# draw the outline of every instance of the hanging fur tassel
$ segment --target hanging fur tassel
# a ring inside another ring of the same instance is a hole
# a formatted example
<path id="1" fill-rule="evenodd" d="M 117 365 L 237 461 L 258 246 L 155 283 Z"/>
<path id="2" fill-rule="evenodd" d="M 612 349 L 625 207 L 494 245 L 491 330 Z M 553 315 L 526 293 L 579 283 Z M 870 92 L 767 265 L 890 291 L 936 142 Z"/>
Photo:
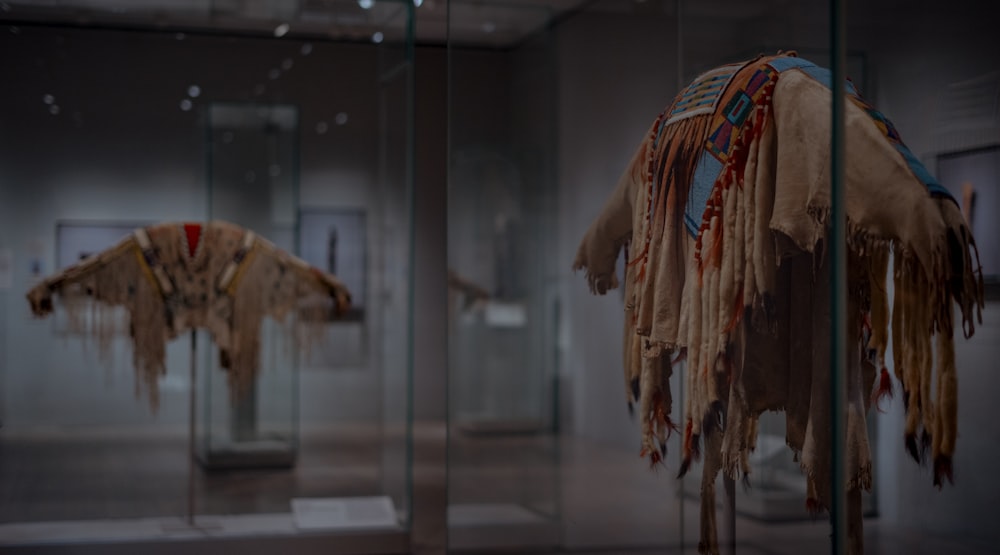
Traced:
<path id="1" fill-rule="evenodd" d="M 954 483 L 952 460 L 950 456 L 940 455 L 934 460 L 934 485 L 940 490 L 943 484 L 943 479 L 947 479 L 949 485 Z"/>
<path id="2" fill-rule="evenodd" d="M 886 398 L 892 399 L 894 396 L 894 390 L 892 380 L 887 368 L 884 365 L 881 370 L 877 389 L 872 393 L 872 403 L 879 412 L 885 412 L 880 405 L 880 401 Z"/>
<path id="3" fill-rule="evenodd" d="M 808 497 L 806 500 L 806 509 L 809 514 L 814 517 L 818 516 L 823 512 L 824 508 L 821 502 L 817 499 L 813 497 Z"/>
<path id="4" fill-rule="evenodd" d="M 678 473 L 677 478 L 681 478 L 686 474 L 690 467 L 692 460 L 698 458 L 698 450 L 697 446 L 698 438 L 693 433 L 693 420 L 689 417 L 686 423 L 682 450 L 683 452 L 682 462 Z"/>

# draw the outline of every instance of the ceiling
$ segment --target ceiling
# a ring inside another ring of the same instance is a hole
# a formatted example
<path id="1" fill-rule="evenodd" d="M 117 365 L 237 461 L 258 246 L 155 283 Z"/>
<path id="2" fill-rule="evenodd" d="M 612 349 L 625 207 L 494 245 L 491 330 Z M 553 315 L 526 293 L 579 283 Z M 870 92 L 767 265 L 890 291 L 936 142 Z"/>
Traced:
<path id="1" fill-rule="evenodd" d="M 795 0 L 0 0 L 0 21 L 12 24 L 41 23 L 80 26 L 152 29 L 180 32 L 197 32 L 360 41 L 396 40 L 406 35 L 409 3 L 413 4 L 414 39 L 420 44 L 443 44 L 449 40 L 454 45 L 496 48 L 515 46 L 552 23 L 580 11 L 643 16 L 672 16 L 681 2 L 686 19 L 747 19 L 788 5 Z"/>
<path id="2" fill-rule="evenodd" d="M 685 19 L 747 19 L 794 4 L 794 0 L 0 0 L 0 21 L 14 25 L 34 23 L 115 28 L 155 29 L 164 31 L 208 33 L 358 41 L 397 40 L 406 35 L 409 3 L 413 4 L 414 39 L 420 44 L 443 44 L 449 40 L 454 45 L 494 48 L 512 47 L 554 22 L 581 11 L 641 16 L 672 16 L 682 2 Z M 899 0 L 877 0 L 881 5 Z"/>
<path id="3" fill-rule="evenodd" d="M 549 22 L 586 4 L 594 4 L 593 0 L 525 0 L 521 2 L 502 0 L 450 0 L 450 15 L 447 0 L 0 0 L 0 20 L 12 24 L 45 23 L 62 25 L 154 29 L 166 31 L 261 35 L 340 40 L 393 40 L 404 36 L 407 28 L 407 2 L 414 2 L 414 36 L 418 43 L 444 43 L 450 38 L 453 44 L 487 47 L 507 47 L 515 44 L 546 26 Z M 648 0 L 620 0 L 621 5 L 642 4 Z"/>

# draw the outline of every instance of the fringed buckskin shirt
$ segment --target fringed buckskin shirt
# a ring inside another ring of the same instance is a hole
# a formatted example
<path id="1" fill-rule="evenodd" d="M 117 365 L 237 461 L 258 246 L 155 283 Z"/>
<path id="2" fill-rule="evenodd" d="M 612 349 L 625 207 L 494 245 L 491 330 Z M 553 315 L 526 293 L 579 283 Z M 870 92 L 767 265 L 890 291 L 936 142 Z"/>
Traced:
<path id="1" fill-rule="evenodd" d="M 573 266 L 583 270 L 593 293 L 625 285 L 623 360 L 626 396 L 639 404 L 642 455 L 655 464 L 663 460 L 667 436 L 679 427 L 670 419 L 672 394 L 668 382 L 674 362 L 686 359 L 682 475 L 704 446 L 701 553 L 717 553 L 714 482 L 720 470 L 733 479 L 747 475 L 760 415 L 767 410 L 785 412 L 787 442 L 806 475 L 807 507 L 816 511 L 830 507 L 830 333 L 829 268 L 825 251 L 830 213 L 830 73 L 789 52 L 716 68 L 695 79 L 654 121 L 604 207 L 581 241 Z M 983 306 L 982 274 L 973 238 L 956 202 L 907 149 L 895 128 L 848 83 L 846 107 L 846 205 L 848 250 L 847 439 L 846 448 L 850 551 L 862 552 L 860 489 L 871 489 L 871 455 L 865 417 L 878 396 L 891 394 L 893 381 L 885 361 L 891 333 L 893 370 L 906 406 L 905 442 L 912 457 L 922 462 L 928 449 L 936 486 L 952 476 L 951 463 L 957 435 L 957 391 L 953 336 L 958 322 L 969 338 Z M 622 282 L 615 274 L 615 261 L 623 247 L 628 261 Z M 886 280 L 891 277 L 895 290 L 890 299 Z"/>
<path id="2" fill-rule="evenodd" d="M 329 317 L 345 313 L 351 298 L 345 286 L 336 278 L 279 249 L 255 232 L 224 221 L 211 221 L 206 224 L 173 222 L 138 229 L 115 245 L 45 279 L 26 294 L 34 315 L 44 316 L 54 311 L 53 296 L 59 296 L 78 330 L 82 328 L 81 317 L 84 309 L 93 309 L 98 323 L 86 332 L 97 336 L 100 349 L 106 354 L 116 327 L 100 320 L 114 317 L 110 307 L 123 307 L 128 315 L 134 365 L 139 377 L 137 391 L 144 386 L 154 409 L 158 401 L 158 379 L 165 371 L 165 343 L 190 329 L 207 329 L 220 351 L 222 368 L 226 368 L 232 396 L 242 393 L 256 378 L 260 364 L 260 337 L 262 320 L 267 316 L 281 322 L 292 312 L 313 329 Z"/>

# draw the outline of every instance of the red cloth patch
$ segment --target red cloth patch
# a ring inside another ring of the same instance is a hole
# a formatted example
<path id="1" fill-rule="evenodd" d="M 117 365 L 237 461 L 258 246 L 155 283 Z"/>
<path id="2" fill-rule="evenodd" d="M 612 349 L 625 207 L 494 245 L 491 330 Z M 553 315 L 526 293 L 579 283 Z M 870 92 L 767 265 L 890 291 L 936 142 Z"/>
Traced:
<path id="1" fill-rule="evenodd" d="M 197 249 L 201 235 L 201 224 L 184 224 L 184 229 L 187 239 L 187 241 L 189 256 L 193 258 Z"/>

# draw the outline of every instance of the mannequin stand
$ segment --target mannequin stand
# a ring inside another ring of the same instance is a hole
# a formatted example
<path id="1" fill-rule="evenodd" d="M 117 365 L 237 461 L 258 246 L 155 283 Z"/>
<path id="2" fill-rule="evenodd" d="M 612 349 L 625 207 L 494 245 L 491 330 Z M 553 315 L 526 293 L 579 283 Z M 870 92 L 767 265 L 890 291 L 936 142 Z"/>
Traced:
<path id="1" fill-rule="evenodd" d="M 196 388 L 197 368 L 196 364 L 197 354 L 197 336 L 195 330 L 191 330 L 190 381 L 189 408 L 188 459 L 187 480 L 188 484 L 187 493 L 187 509 L 183 524 L 174 525 L 168 523 L 163 525 L 164 531 L 169 532 L 187 531 L 193 529 L 204 531 L 221 529 L 221 525 L 214 523 L 196 523 L 195 518 L 196 509 L 195 446 L 197 394 L 196 396 Z"/>
<path id="2" fill-rule="evenodd" d="M 723 475 L 723 482 L 724 496 L 721 529 L 723 533 L 720 543 L 720 551 L 725 555 L 736 555 L 736 535 L 735 480 Z"/>
<path id="3" fill-rule="evenodd" d="M 195 478 L 194 480 L 195 466 L 196 394 L 196 349 L 197 345 L 196 336 L 196 331 L 192 328 L 191 334 L 190 379 L 189 416 L 188 467 L 188 524 L 194 527 L 195 501 Z"/>

